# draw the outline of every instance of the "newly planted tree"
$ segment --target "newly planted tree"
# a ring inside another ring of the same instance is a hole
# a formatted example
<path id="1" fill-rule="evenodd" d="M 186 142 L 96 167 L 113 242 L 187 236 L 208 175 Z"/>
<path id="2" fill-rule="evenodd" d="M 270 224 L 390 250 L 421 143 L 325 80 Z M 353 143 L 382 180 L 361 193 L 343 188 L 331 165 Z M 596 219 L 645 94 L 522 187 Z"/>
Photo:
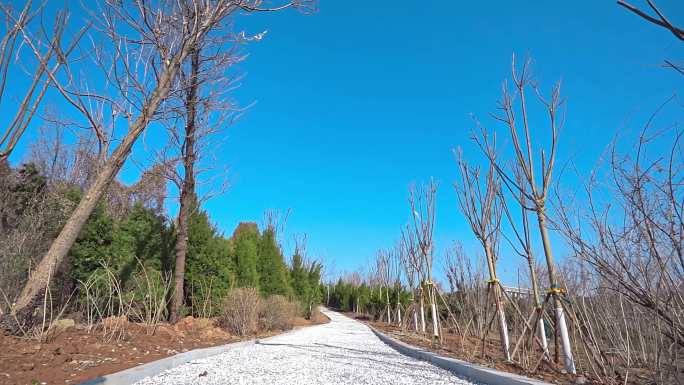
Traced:
<path id="1" fill-rule="evenodd" d="M 509 132 L 513 148 L 514 170 L 492 153 L 486 134 L 476 140 L 508 189 L 515 192 L 514 197 L 524 197 L 525 201 L 520 204 L 529 204 L 528 209 L 536 214 L 538 228 L 544 251 L 550 285 L 549 294 L 553 300 L 557 328 L 559 329 L 566 370 L 571 373 L 576 372 L 562 300 L 563 290 L 559 284 L 548 226 L 547 200 L 550 188 L 553 183 L 553 173 L 556 157 L 559 131 L 563 122 L 558 115 L 563 105 L 563 100 L 560 95 L 560 84 L 555 85 L 548 100 L 544 98 L 536 85 L 531 79 L 530 62 L 526 61 L 519 71 L 513 56 L 512 67 L 513 92 L 504 83 L 502 99 L 498 105 L 502 115 L 497 115 L 496 119 L 504 123 Z M 534 92 L 545 110 L 548 118 L 547 134 L 549 139 L 548 152 L 542 148 L 540 152 L 540 159 L 536 160 L 534 156 L 535 148 L 533 144 L 534 135 L 542 135 L 532 130 L 527 99 L 527 93 L 530 89 Z M 516 169 L 520 172 L 523 178 L 515 178 Z M 534 164 L 540 164 L 542 168 L 538 171 Z"/>
<path id="2" fill-rule="evenodd" d="M 518 255 L 525 259 L 528 267 L 534 305 L 534 311 L 531 318 L 536 319 L 537 323 L 538 336 L 544 355 L 548 357 L 548 343 L 546 335 L 546 328 L 544 322 L 544 308 L 540 296 L 536 262 L 533 250 L 529 222 L 529 205 L 524 193 L 520 193 L 517 202 L 520 210 L 520 226 L 518 226 L 505 199 L 502 196 L 503 207 L 504 213 L 515 236 L 515 242 L 508 237 L 506 238 Z M 514 355 L 519 345 L 524 338 L 528 328 L 528 324 L 526 323 L 512 354 Z M 515 174 L 519 186 L 525 188 L 522 175 L 517 168 Z M 535 333 L 532 329 L 531 334 Z"/>
<path id="3" fill-rule="evenodd" d="M 461 178 L 460 183 L 455 184 L 460 208 L 483 249 L 487 263 L 489 273 L 488 288 L 488 297 L 492 294 L 496 314 L 499 320 L 499 327 L 502 351 L 506 360 L 510 360 L 508 327 L 502 301 L 502 295 L 496 268 L 498 244 L 500 238 L 501 224 L 503 206 L 500 198 L 500 183 L 492 160 L 489 164 L 487 173 L 481 176 L 479 167 L 469 166 L 459 152 L 458 161 Z M 487 331 L 482 336 L 484 342 Z"/>
<path id="4" fill-rule="evenodd" d="M 425 290 L 431 312 L 433 337 L 436 339 L 440 337 L 439 326 L 439 322 L 436 299 L 437 295 L 435 284 L 433 280 L 433 258 L 434 246 L 433 239 L 436 210 L 436 199 L 437 185 L 435 181 L 431 180 L 430 182 L 418 188 L 412 187 L 409 192 L 409 201 L 412 217 L 412 231 L 415 237 L 416 243 L 420 258 L 424 267 L 421 285 Z"/>
<path id="5" fill-rule="evenodd" d="M 422 282 L 424 281 L 424 263 L 425 259 L 422 256 L 415 238 L 415 233 L 409 224 L 402 232 L 403 255 L 402 262 L 406 271 L 406 276 L 412 291 L 412 299 L 414 324 L 416 331 L 420 330 L 421 333 L 426 333 L 426 328 L 424 302 L 424 294 Z M 420 327 L 418 323 L 418 313 L 420 316 Z"/>

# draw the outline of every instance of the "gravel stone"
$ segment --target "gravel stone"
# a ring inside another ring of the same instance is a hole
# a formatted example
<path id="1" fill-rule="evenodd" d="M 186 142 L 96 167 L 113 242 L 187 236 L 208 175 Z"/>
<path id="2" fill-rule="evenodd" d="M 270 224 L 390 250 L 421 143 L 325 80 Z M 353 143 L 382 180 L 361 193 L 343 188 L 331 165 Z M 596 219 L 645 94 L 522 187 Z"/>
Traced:
<path id="1" fill-rule="evenodd" d="M 332 321 L 327 324 L 304 328 L 297 331 L 245 346 L 239 346 L 229 351 L 204 359 L 193 361 L 140 381 L 136 385 L 171 385 L 190 384 L 213 385 L 242 384 L 248 385 L 299 384 L 305 385 L 324 384 L 377 384 L 382 385 L 409 384 L 414 385 L 467 384 L 471 383 L 429 363 L 402 355 L 380 341 L 368 327 L 359 322 L 336 313 L 323 310 Z"/>

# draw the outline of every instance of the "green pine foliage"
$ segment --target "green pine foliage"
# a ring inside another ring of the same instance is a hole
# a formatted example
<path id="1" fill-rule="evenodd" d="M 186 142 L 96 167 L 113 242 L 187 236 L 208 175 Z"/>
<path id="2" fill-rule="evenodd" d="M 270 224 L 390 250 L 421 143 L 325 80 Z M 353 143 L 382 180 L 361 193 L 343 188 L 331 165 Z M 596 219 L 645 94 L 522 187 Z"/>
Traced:
<path id="1" fill-rule="evenodd" d="M 81 232 L 71 251 L 72 269 L 72 276 L 75 280 L 85 281 L 92 273 L 105 265 L 114 270 L 122 282 L 126 283 L 132 274 L 141 264 L 147 268 L 161 270 L 163 261 L 168 256 L 170 233 L 163 218 L 138 204 L 134 206 L 130 212 L 123 220 L 117 221 L 108 213 L 103 204 L 99 204 L 96 208 Z"/>
<path id="2" fill-rule="evenodd" d="M 233 257 L 233 242 L 222 237 L 211 223 L 207 213 L 203 211 L 195 211 L 191 216 L 189 222 L 189 234 L 185 278 L 186 304 L 192 314 L 200 314 L 206 316 L 216 316 L 220 310 L 220 302 L 235 284 L 235 269 Z"/>
<path id="3" fill-rule="evenodd" d="M 87 221 L 71 250 L 67 261 L 54 275 L 54 290 L 66 293 L 65 299 L 74 291 L 77 298 L 71 303 L 81 311 L 87 302 L 86 295 L 111 295 L 111 283 L 116 281 L 119 290 L 126 296 L 125 301 L 168 296 L 172 291 L 175 256 L 175 227 L 173 221 L 159 210 L 133 198 L 130 203 L 111 194 L 104 197 Z M 186 258 L 184 314 L 209 317 L 219 315 L 225 298 L 233 288 L 246 287 L 256 288 L 262 296 L 280 295 L 300 303 L 304 312 L 324 298 L 320 283 L 322 264 L 309 261 L 296 252 L 289 265 L 277 238 L 275 229 L 268 227 L 262 232 L 254 222 L 240 223 L 231 237 L 224 237 L 211 222 L 210 214 L 197 205 L 189 218 L 189 235 Z M 6 164 L 0 164 L 0 182 L 4 183 L 0 190 L 7 198 L 0 208 L 0 228 L 3 232 L 22 231 L 23 216 L 27 216 L 37 210 L 48 210 L 61 215 L 51 215 L 41 222 L 39 230 L 48 244 L 60 230 L 64 222 L 62 218 L 75 208 L 83 194 L 81 187 L 61 182 L 51 185 L 32 164 L 13 169 Z M 16 264 L 17 273 L 0 275 L 4 291 L 14 293 L 20 289 L 29 265 Z M 134 304 L 136 314 L 147 314 L 151 311 L 142 304 Z M 7 266 L 15 261 L 0 254 L 0 267 Z M 45 196 L 51 198 L 42 200 L 41 206 L 35 206 L 34 201 Z M 107 307 L 107 300 L 104 296 L 100 306 Z"/>
<path id="4" fill-rule="evenodd" d="M 297 251 L 292 258 L 290 274 L 292 287 L 295 298 L 301 302 L 304 306 L 308 307 L 308 299 L 311 295 L 311 289 L 309 284 L 309 280 L 307 268 L 305 266 L 303 258 Z"/>
<path id="5" fill-rule="evenodd" d="M 329 286 L 330 296 L 327 305 L 331 307 L 350 312 L 355 311 L 369 315 L 375 318 L 385 317 L 387 302 L 387 293 L 388 289 L 391 306 L 394 310 L 398 298 L 404 309 L 411 303 L 411 293 L 407 291 L 403 287 L 395 285 L 391 287 L 376 287 L 370 288 L 366 283 L 358 284 L 351 283 L 339 278 L 337 284 Z M 322 287 L 323 293 L 329 289 L 323 285 Z"/>
<path id="6" fill-rule="evenodd" d="M 258 258 L 259 238 L 260 238 L 258 228 L 255 223 L 240 223 L 234 233 L 233 238 L 235 246 L 235 256 L 234 260 L 236 268 L 236 273 L 237 285 L 240 287 L 251 287 L 258 288 L 259 280 L 257 265 Z"/>
<path id="7" fill-rule="evenodd" d="M 258 259 L 259 289 L 261 295 L 266 296 L 277 294 L 277 295 L 292 296 L 292 290 L 288 281 L 288 272 L 284 257 L 276 239 L 275 231 L 271 227 L 264 230 L 259 242 Z"/>
<path id="8" fill-rule="evenodd" d="M 322 266 L 319 262 L 307 262 L 299 252 L 295 252 L 292 258 L 290 270 L 290 280 L 295 299 L 299 301 L 306 315 L 314 304 L 322 302 L 323 293 L 320 289 L 320 282 Z"/>
<path id="9" fill-rule="evenodd" d="M 98 204 L 83 228 L 72 248 L 70 254 L 72 265 L 71 273 L 74 280 L 82 282 L 87 281 L 90 275 L 101 268 L 104 264 L 109 265 L 116 264 L 112 257 L 115 252 L 120 252 L 113 247 L 115 236 L 115 224 L 113 218 L 107 213 L 103 204 Z"/>

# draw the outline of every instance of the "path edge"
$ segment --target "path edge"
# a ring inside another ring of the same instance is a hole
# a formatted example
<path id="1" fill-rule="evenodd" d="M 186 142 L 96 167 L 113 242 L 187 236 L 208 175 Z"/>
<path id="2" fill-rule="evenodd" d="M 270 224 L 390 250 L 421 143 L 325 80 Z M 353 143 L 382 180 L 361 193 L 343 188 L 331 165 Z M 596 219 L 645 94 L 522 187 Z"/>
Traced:
<path id="1" fill-rule="evenodd" d="M 204 348 L 196 349 L 181 353 L 137 366 L 82 382 L 76 385 L 131 385 L 147 377 L 151 377 L 189 362 L 214 356 L 229 351 L 233 349 L 255 344 L 261 341 L 268 341 L 272 339 L 295 333 L 304 328 L 300 328 L 265 338 L 257 338 L 249 340 L 230 343 L 222 345 Z M 319 326 L 324 324 L 308 326 L 306 328 Z"/>
<path id="2" fill-rule="evenodd" d="M 481 383 L 491 385 L 553 385 L 549 383 L 515 374 L 505 372 L 456 359 L 442 356 L 432 352 L 410 345 L 386 335 L 369 325 L 366 325 L 380 340 L 400 353 L 414 358 L 428 362 L 436 366 L 451 372 L 458 376 L 477 383 Z"/>

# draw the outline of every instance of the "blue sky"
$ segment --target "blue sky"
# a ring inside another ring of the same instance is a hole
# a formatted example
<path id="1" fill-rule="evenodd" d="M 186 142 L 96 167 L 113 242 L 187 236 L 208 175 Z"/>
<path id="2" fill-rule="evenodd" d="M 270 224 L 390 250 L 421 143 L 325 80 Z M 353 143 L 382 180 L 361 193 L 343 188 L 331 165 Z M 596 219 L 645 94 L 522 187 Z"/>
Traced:
<path id="1" fill-rule="evenodd" d="M 466 2 L 446 1 L 402 2 L 392 1 L 352 2 L 321 0 L 319 13 L 308 16 L 287 12 L 241 17 L 236 26 L 253 34 L 268 29 L 267 38 L 244 48 L 251 55 L 240 68 L 246 75 L 234 97 L 244 105 L 256 102 L 239 121 L 226 131 L 226 143 L 216 158 L 230 168 L 230 191 L 204 205 L 219 228 L 229 234 L 240 220 L 261 220 L 264 209 L 292 209 L 287 225 L 287 234 L 307 233 L 309 254 L 333 264 L 337 273 L 363 267 L 379 247 L 391 247 L 408 217 L 408 184 L 434 178 L 439 181 L 436 245 L 439 254 L 454 240 L 461 240 L 469 251 L 480 252 L 458 209 L 453 184 L 457 176 L 452 149 L 460 145 L 467 156 L 480 157 L 469 138 L 473 114 L 489 127 L 497 127 L 489 117 L 500 95 L 501 82 L 509 76 L 511 54 L 533 57 L 536 77 L 545 89 L 561 78 L 569 109 L 559 148 L 560 163 L 571 160 L 582 173 L 590 170 L 616 132 L 638 128 L 648 114 L 683 85 L 682 76 L 659 66 L 664 59 L 682 59 L 681 45 L 670 33 L 647 23 L 609 1 L 583 1 L 561 2 L 531 1 Z M 684 3 L 677 0 L 662 0 L 657 3 L 676 22 L 684 23 Z M 512 279 L 519 261 L 511 255 L 500 265 L 505 277 Z M 127 167 L 121 178 L 131 182 L 137 175 L 134 168 Z M 285 247 L 292 244 L 289 234 Z"/>

